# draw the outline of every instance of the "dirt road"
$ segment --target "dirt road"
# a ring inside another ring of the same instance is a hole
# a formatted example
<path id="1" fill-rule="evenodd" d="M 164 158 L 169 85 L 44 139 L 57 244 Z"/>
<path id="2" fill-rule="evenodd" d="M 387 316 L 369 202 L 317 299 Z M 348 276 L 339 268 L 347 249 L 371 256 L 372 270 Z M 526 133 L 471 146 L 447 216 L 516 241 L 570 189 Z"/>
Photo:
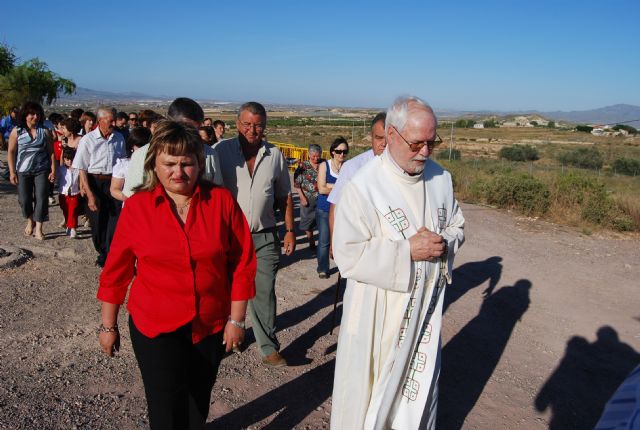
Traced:
<path id="1" fill-rule="evenodd" d="M 478 206 L 462 205 L 467 220 L 466 241 L 457 259 L 453 285 L 448 287 L 443 336 L 443 370 L 440 383 L 439 429 L 494 429 L 593 428 L 605 402 L 625 376 L 640 360 L 640 241 L 636 238 L 585 236 L 570 229 Z M 59 207 L 52 207 L 44 243 L 25 237 L 14 187 L 0 178 L 0 246 L 11 245 L 29 250 L 34 257 L 19 267 L 0 271 L 0 428 L 47 428 L 128 429 L 147 427 L 143 389 L 126 330 L 120 355 L 112 360 L 99 353 L 95 332 L 99 319 L 99 305 L 95 298 L 99 269 L 93 265 L 95 256 L 87 230 L 82 228 L 79 240 L 69 239 L 56 226 L 62 217 Z M 318 429 L 328 427 L 337 330 L 330 334 L 336 273 L 327 281 L 315 276 L 315 259 L 300 234 L 301 245 L 292 258 L 285 259 L 277 281 L 279 338 L 291 367 L 275 370 L 261 366 L 250 330 L 247 350 L 224 359 L 213 393 L 208 428 Z M 123 310 L 119 321 L 125 326 L 126 315 Z"/>

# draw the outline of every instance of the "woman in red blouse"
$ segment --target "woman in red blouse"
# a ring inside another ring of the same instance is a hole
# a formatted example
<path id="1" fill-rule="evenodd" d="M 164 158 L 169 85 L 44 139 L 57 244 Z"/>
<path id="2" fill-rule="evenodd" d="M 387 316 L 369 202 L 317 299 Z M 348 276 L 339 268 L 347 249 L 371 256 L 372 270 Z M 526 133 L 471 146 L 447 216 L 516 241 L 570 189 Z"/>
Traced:
<path id="1" fill-rule="evenodd" d="M 133 278 L 127 308 L 130 314 L 129 323 L 132 344 L 142 375 L 152 428 L 202 428 L 207 418 L 211 392 L 223 353 L 240 345 L 244 338 L 244 323 L 247 301 L 255 296 L 256 258 L 250 232 L 242 211 L 228 190 L 212 185 L 201 180 L 205 165 L 202 143 L 196 129 L 178 122 L 162 121 L 153 136 L 145 163 L 145 182 L 137 193 L 127 200 L 120 217 L 108 257 L 101 276 L 97 297 L 102 303 L 102 323 L 99 330 L 99 341 L 103 352 L 110 356 L 119 349 L 118 312 Z"/>

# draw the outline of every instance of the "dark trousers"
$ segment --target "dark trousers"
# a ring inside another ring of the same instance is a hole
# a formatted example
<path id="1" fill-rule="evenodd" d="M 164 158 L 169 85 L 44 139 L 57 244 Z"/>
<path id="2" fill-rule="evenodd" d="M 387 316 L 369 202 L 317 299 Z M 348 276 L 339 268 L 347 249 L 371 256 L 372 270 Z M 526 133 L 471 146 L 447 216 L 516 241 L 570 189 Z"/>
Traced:
<path id="1" fill-rule="evenodd" d="M 215 382 L 220 362 L 224 354 L 223 331 L 207 337 L 195 345 L 192 343 L 190 323 L 171 333 L 162 334 L 154 338 L 148 338 L 136 328 L 132 318 L 128 318 L 133 349 L 141 372 L 146 396 L 151 429 L 202 429 L 207 419 L 212 388 Z"/>
<path id="2" fill-rule="evenodd" d="M 43 222 L 48 220 L 48 196 L 49 188 L 48 171 L 44 171 L 36 174 L 18 173 L 18 195 L 23 217 L 26 218 L 32 217 L 35 222 Z"/>
<path id="3" fill-rule="evenodd" d="M 86 207 L 86 215 L 89 219 L 91 224 L 92 239 L 95 249 L 99 254 L 98 259 L 102 264 L 106 259 L 116 226 L 117 218 L 115 203 L 110 194 L 110 179 L 100 179 L 88 173 L 88 180 L 90 188 L 94 194 L 97 206 L 97 211 L 93 211 Z"/>

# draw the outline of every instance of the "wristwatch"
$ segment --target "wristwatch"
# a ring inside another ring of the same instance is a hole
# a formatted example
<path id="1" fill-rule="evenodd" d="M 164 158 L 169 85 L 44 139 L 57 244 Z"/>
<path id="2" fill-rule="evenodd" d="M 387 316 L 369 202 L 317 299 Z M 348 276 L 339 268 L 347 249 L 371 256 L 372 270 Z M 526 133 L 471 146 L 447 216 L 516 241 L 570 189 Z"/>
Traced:
<path id="1" fill-rule="evenodd" d="M 244 321 L 240 321 L 240 322 L 235 320 L 230 317 L 229 318 L 229 322 L 233 325 L 244 330 L 245 328 L 245 323 Z"/>

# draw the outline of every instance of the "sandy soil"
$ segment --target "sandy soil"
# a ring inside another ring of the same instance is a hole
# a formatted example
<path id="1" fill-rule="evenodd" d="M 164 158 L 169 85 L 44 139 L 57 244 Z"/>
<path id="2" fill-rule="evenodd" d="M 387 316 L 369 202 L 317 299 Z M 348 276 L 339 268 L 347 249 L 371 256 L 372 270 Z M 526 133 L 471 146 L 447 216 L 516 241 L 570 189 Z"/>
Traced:
<path id="1" fill-rule="evenodd" d="M 467 221 L 467 240 L 457 259 L 453 285 L 446 292 L 447 304 L 442 338 L 443 364 L 438 428 L 446 429 L 585 429 L 593 427 L 608 397 L 640 359 L 640 255 L 638 238 L 585 236 L 571 229 L 478 206 L 462 205 Z M 120 355 L 110 360 L 98 351 L 95 329 L 99 321 L 99 305 L 95 298 L 99 269 L 93 265 L 95 257 L 87 229 L 82 229 L 79 240 L 68 239 L 57 226 L 62 216 L 58 206 L 51 208 L 51 221 L 45 225 L 46 239 L 43 243 L 24 236 L 15 189 L 0 178 L 0 244 L 26 249 L 34 256 L 21 266 L 0 271 L 0 428 L 45 428 L 130 429 L 148 427 L 142 384 L 126 330 Z M 327 281 L 315 276 L 315 258 L 300 234 L 299 248 L 292 258 L 285 258 L 277 281 L 279 338 L 291 367 L 275 370 L 262 367 L 250 329 L 246 349 L 241 353 L 224 358 L 213 393 L 208 428 L 328 429 L 337 330 L 330 334 L 337 272 Z M 126 312 L 122 311 L 120 322 L 126 322 Z M 6 152 L 0 156 L 3 168 Z"/>

